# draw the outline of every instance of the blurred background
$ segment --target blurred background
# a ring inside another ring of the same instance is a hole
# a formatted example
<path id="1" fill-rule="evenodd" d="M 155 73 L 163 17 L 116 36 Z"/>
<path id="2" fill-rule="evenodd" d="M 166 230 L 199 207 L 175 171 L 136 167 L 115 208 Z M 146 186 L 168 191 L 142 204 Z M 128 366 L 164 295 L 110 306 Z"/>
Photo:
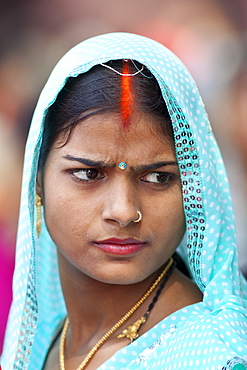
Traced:
<path id="1" fill-rule="evenodd" d="M 247 0 L 89 0 L 0 0 L 0 192 L 0 353 L 11 297 L 11 283 L 14 264 L 14 254 L 18 215 L 24 146 L 33 110 L 39 94 L 54 65 L 67 50 L 82 40 L 98 34 L 116 31 L 123 31 L 136 33 L 150 37 L 162 43 L 176 53 L 186 65 L 195 79 L 203 98 L 226 164 L 231 186 L 236 220 L 241 270 L 247 274 L 247 102 Z"/>

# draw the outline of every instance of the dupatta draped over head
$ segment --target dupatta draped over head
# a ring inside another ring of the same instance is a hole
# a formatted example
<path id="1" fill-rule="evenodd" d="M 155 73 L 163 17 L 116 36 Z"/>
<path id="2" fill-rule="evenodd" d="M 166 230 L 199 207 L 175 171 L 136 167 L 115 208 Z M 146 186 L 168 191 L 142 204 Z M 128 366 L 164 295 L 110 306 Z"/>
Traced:
<path id="1" fill-rule="evenodd" d="M 57 264 L 56 247 L 52 241 L 44 224 L 39 240 L 35 234 L 35 195 L 37 167 L 42 138 L 43 125 L 47 110 L 53 103 L 69 77 L 73 77 L 86 72 L 95 65 L 117 59 L 129 59 L 138 61 L 149 69 L 158 81 L 172 121 L 177 159 L 181 177 L 184 209 L 186 221 L 186 234 L 178 250 L 189 269 L 196 283 L 203 293 L 203 301 L 184 308 L 169 316 L 128 346 L 119 351 L 103 365 L 99 369 L 193 369 L 247 369 L 247 285 L 238 269 L 237 251 L 233 211 L 225 168 L 201 99 L 194 81 L 180 60 L 168 49 L 156 42 L 145 37 L 126 33 L 113 33 L 92 38 L 81 43 L 73 48 L 59 61 L 42 92 L 34 114 L 26 148 L 16 255 L 16 264 L 13 284 L 14 296 L 9 318 L 1 366 L 3 370 L 40 370 L 57 327 L 67 314 L 61 288 Z"/>

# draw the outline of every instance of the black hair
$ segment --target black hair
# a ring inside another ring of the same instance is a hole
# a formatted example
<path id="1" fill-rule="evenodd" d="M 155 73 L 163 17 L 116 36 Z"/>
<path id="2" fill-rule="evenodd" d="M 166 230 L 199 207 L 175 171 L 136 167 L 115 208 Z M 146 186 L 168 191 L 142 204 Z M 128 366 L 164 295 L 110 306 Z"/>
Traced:
<path id="1" fill-rule="evenodd" d="M 59 93 L 56 100 L 48 110 L 45 119 L 42 143 L 39 160 L 39 169 L 43 169 L 45 163 L 50 150 L 61 133 L 64 133 L 66 141 L 74 127 L 84 119 L 91 115 L 107 112 L 113 112 L 120 113 L 121 95 L 122 90 L 121 83 L 123 66 L 124 60 L 114 60 L 105 64 L 111 68 L 100 65 L 96 65 L 87 72 L 76 77 L 70 77 L 63 88 Z M 169 114 L 159 86 L 157 81 L 148 69 L 135 61 L 128 61 L 129 67 L 129 73 L 132 74 L 141 71 L 131 78 L 131 93 L 134 98 L 134 108 L 138 111 L 151 114 L 159 118 L 160 124 L 160 130 L 173 141 L 173 136 L 172 127 Z"/>

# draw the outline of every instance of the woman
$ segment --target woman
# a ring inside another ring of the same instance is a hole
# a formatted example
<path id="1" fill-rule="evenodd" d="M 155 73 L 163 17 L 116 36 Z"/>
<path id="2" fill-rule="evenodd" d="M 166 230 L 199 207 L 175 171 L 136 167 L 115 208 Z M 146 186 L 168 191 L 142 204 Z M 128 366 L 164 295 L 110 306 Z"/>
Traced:
<path id="1" fill-rule="evenodd" d="M 234 224 L 230 196 L 224 166 L 200 97 L 192 79 L 182 63 L 167 49 L 154 41 L 133 34 L 113 33 L 92 38 L 76 46 L 58 63 L 42 93 L 34 115 L 26 150 L 14 286 L 14 297 L 9 320 L 2 362 L 2 369 L 152 369 L 247 369 L 247 351 L 246 282 L 238 271 Z"/>

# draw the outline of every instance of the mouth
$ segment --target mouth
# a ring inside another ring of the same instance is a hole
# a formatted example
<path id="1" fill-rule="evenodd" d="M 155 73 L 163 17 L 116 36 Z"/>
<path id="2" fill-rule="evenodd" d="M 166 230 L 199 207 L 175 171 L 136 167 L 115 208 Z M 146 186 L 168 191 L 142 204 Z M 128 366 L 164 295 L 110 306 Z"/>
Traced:
<path id="1" fill-rule="evenodd" d="M 133 254 L 139 251 L 147 243 L 132 238 L 122 239 L 114 238 L 110 238 L 105 240 L 94 242 L 95 245 L 107 253 L 118 255 L 128 255 Z"/>

